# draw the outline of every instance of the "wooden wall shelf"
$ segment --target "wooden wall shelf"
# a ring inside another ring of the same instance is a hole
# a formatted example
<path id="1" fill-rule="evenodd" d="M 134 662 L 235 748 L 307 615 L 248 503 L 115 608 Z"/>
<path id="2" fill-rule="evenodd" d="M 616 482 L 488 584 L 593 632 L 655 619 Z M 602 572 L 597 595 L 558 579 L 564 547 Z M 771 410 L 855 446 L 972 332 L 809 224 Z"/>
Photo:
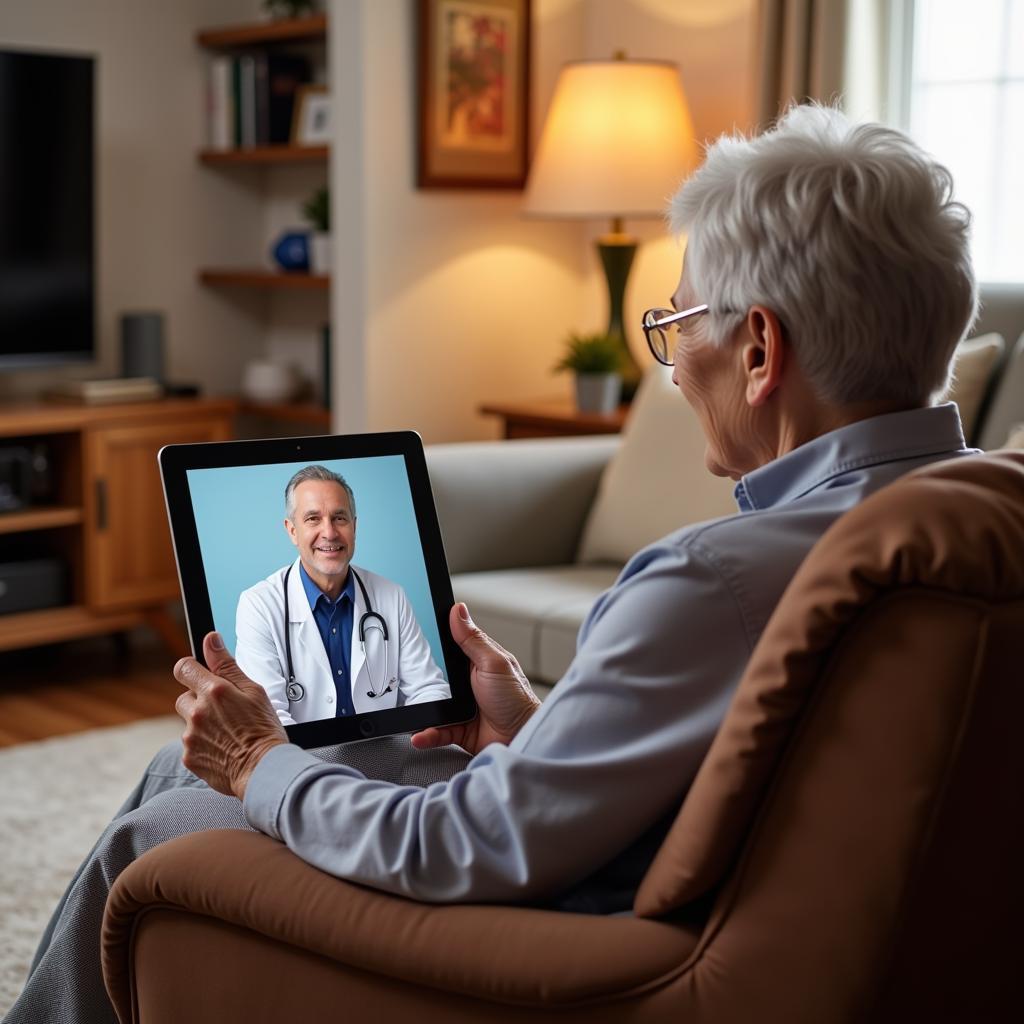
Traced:
<path id="1" fill-rule="evenodd" d="M 81 507 L 69 506 L 52 506 L 50 507 L 35 507 L 20 511 L 4 513 L 0 516 L 0 533 L 22 532 L 58 528 L 83 523 L 84 511 Z"/>
<path id="2" fill-rule="evenodd" d="M 306 273 L 284 273 L 256 268 L 250 269 L 209 268 L 200 271 L 199 279 L 202 284 L 213 286 L 234 286 L 263 289 L 320 290 L 328 290 L 330 285 L 330 275 L 317 275 Z"/>
<path id="3" fill-rule="evenodd" d="M 255 165 L 323 162 L 327 160 L 329 153 L 328 146 L 310 146 L 276 145 L 226 150 L 202 150 L 198 157 L 201 163 L 213 166 Z"/>
<path id="4" fill-rule="evenodd" d="M 327 29 L 327 14 L 322 13 L 304 17 L 233 26 L 201 31 L 196 35 L 198 45 L 211 49 L 228 49 L 263 44 L 321 39 L 325 38 Z"/>

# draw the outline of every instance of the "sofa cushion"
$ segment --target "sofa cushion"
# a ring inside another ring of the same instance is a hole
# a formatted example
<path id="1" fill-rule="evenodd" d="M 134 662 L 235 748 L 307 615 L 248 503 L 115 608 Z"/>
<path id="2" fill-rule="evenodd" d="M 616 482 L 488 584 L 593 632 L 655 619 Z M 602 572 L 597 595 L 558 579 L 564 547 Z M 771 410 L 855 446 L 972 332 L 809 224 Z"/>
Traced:
<path id="1" fill-rule="evenodd" d="M 574 561 L 586 516 L 592 506 L 603 469 L 620 442 L 617 436 L 594 436 L 430 445 L 424 449 L 449 569 L 453 573 L 564 564 Z"/>
<path id="2" fill-rule="evenodd" d="M 947 399 L 956 403 L 959 409 L 965 438 L 970 441 L 974 435 L 978 414 L 987 391 L 992 373 L 1005 348 L 1004 340 L 999 334 L 992 333 L 962 341 L 956 350 L 952 380 L 946 394 Z"/>
<path id="3" fill-rule="evenodd" d="M 580 563 L 625 563 L 637 551 L 682 526 L 736 512 L 732 481 L 712 476 L 704 466 L 705 439 L 695 415 L 671 381 L 671 368 L 657 365 L 646 373 L 625 426 L 620 447 L 603 472 L 596 500 L 587 519 L 577 559 Z"/>
<path id="4" fill-rule="evenodd" d="M 978 445 L 985 450 L 997 449 L 1006 445 L 1016 426 L 1024 423 L 1024 334 L 1022 334 L 1007 358 L 983 423 Z"/>
<path id="5" fill-rule="evenodd" d="M 617 566 L 566 566 L 481 572 L 453 575 L 452 584 L 456 599 L 466 603 L 476 624 L 517 657 L 524 672 L 532 679 L 556 681 L 563 675 L 574 655 L 579 627 L 596 598 L 613 583 L 618 573 Z"/>

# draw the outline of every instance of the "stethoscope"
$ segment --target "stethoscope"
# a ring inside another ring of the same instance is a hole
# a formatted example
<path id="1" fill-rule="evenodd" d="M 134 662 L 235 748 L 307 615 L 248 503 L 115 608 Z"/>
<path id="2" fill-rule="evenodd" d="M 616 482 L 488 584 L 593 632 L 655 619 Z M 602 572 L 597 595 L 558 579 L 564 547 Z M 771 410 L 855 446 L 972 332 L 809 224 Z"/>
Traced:
<path id="1" fill-rule="evenodd" d="M 384 645 L 384 673 L 380 683 L 383 684 L 387 679 L 389 637 L 387 625 L 383 617 L 373 609 L 364 584 L 351 565 L 350 570 L 360 590 L 366 610 L 360 618 L 358 625 L 358 635 L 361 649 L 365 658 L 365 641 L 367 629 L 376 629 L 381 633 Z M 290 641 L 288 580 L 293 566 L 289 565 L 283 579 L 284 603 L 284 631 L 288 682 L 286 686 L 286 692 L 289 702 L 300 702 L 305 696 L 304 687 L 295 680 Z M 367 697 L 377 698 L 391 691 L 392 687 L 390 683 L 382 689 L 374 685 L 371 677 Z M 366 658 L 367 674 L 370 675 L 369 662 Z"/>

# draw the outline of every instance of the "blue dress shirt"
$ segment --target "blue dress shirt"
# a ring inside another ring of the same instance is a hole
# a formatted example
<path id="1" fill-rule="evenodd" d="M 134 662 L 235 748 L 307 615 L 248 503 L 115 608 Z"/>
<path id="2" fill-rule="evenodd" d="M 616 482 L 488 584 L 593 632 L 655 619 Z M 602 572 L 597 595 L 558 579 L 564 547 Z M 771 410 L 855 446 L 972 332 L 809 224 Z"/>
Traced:
<path id="1" fill-rule="evenodd" d="M 302 583 L 327 654 L 337 695 L 337 716 L 350 716 L 354 714 L 350 673 L 350 657 L 353 627 L 354 605 L 354 589 L 353 574 L 350 567 L 343 590 L 333 603 L 313 582 L 300 562 L 299 570 Z"/>
<path id="2" fill-rule="evenodd" d="M 252 826 L 283 841 L 302 859 L 336 876 L 426 902 L 543 902 L 566 909 L 604 913 L 628 909 L 638 884 L 718 729 L 751 653 L 787 584 L 816 541 L 840 515 L 907 471 L 941 459 L 974 454 L 965 446 L 957 408 L 949 404 L 870 418 L 825 434 L 743 477 L 736 489 L 740 514 L 682 528 L 634 555 L 610 590 L 598 599 L 581 628 L 575 659 L 548 699 L 508 745 L 491 744 L 450 780 L 421 788 L 368 780 L 354 768 L 324 762 L 294 745 L 278 745 L 258 763 L 247 788 L 243 809 Z"/>

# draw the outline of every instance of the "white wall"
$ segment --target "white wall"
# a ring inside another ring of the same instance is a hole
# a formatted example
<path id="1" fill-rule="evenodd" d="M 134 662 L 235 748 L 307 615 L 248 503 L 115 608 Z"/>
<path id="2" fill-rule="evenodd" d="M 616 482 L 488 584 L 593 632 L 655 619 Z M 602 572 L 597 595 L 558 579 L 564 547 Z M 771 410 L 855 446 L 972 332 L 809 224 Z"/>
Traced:
<path id="1" fill-rule="evenodd" d="M 196 270 L 201 262 L 250 262 L 261 240 L 261 224 L 251 216 L 251 198 L 230 179 L 196 163 L 205 132 L 203 101 L 205 56 L 194 43 L 196 28 L 251 19 L 259 0 L 34 0 L 0 5 L 0 45 L 97 55 L 98 363 L 79 368 L 0 374 L 0 394 L 34 394 L 59 377 L 113 375 L 119 373 L 118 315 L 125 310 L 158 309 L 168 315 L 168 376 L 181 380 L 199 380 L 210 392 L 235 389 L 240 365 L 263 347 L 259 298 L 221 294 L 197 285 Z"/>
<path id="2" fill-rule="evenodd" d="M 415 39 L 412 4 L 374 0 L 336 0 L 331 9 L 336 142 L 333 159 L 338 273 L 334 289 L 336 429 L 416 429 L 430 442 L 496 435 L 497 426 L 476 414 L 482 400 L 567 393 L 568 382 L 549 375 L 563 337 L 577 323 L 583 274 L 580 225 L 528 221 L 522 216 L 520 192 L 415 189 Z M 532 104 L 535 135 L 561 63 L 581 54 L 583 3 L 579 0 L 535 0 Z"/>

